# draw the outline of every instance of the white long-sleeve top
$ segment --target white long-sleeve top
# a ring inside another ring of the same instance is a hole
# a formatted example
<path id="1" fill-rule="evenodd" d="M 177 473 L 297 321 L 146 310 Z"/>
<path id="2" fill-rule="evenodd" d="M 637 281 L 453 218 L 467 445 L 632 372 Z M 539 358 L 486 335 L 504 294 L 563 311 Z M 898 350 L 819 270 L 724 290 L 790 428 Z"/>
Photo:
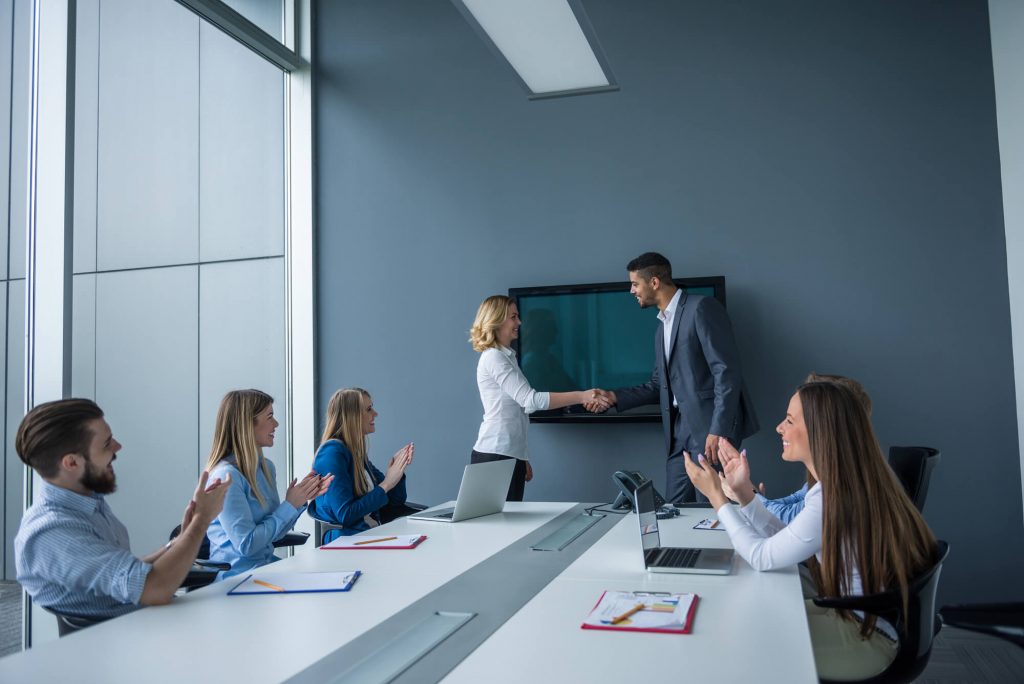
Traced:
<path id="1" fill-rule="evenodd" d="M 821 561 L 823 506 L 822 491 L 820 481 L 807 491 L 804 508 L 787 526 L 765 508 L 758 496 L 745 506 L 724 505 L 718 511 L 718 516 L 728 533 L 737 553 L 756 570 L 765 571 L 793 566 L 813 556 Z M 853 565 L 849 596 L 863 595 L 862 581 L 856 564 Z M 891 638 L 896 639 L 896 632 L 888 622 L 879 619 L 876 626 Z"/>
<path id="2" fill-rule="evenodd" d="M 730 536 L 735 549 L 754 569 L 764 571 L 792 566 L 813 556 L 820 556 L 822 545 L 822 494 L 820 482 L 816 484 L 806 492 L 804 509 L 787 525 L 782 522 L 766 509 L 758 497 L 743 507 L 728 504 L 719 508 L 718 515 Z M 856 582 L 859 589 L 859 575 Z"/>
<path id="3" fill-rule="evenodd" d="M 477 370 L 477 381 L 484 412 L 476 443 L 473 448 L 478 452 L 504 455 L 528 461 L 527 437 L 528 413 L 549 408 L 550 393 L 537 391 L 532 388 L 520 369 L 516 360 L 514 350 L 499 347 L 486 350 L 480 354 Z"/>

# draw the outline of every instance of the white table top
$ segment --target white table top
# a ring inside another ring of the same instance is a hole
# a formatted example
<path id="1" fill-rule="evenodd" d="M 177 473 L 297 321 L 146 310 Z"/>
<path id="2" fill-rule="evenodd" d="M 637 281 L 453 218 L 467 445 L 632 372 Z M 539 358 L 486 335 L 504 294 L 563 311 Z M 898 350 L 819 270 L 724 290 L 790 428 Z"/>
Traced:
<path id="1" fill-rule="evenodd" d="M 262 571 L 363 570 L 363 575 L 352 592 L 225 597 L 236 581 L 228 580 L 175 599 L 170 605 L 145 609 L 0 660 L 0 681 L 156 682 L 205 681 L 279 682 L 298 673 L 346 643 L 574 506 L 568 503 L 509 503 L 502 514 L 451 524 L 401 519 L 373 533 L 428 534 L 428 540 L 412 551 L 326 551 L 307 549 Z M 650 575 L 642 567 L 635 516 L 629 514 L 452 671 L 445 681 L 572 681 L 616 675 L 636 676 L 640 664 L 649 663 L 652 675 L 682 672 L 694 677 L 737 679 L 763 676 L 769 662 L 776 681 L 816 681 L 797 572 L 756 573 L 738 558 L 733 576 Z M 580 630 L 580 624 L 604 589 L 692 591 L 701 595 L 692 635 L 636 634 Z M 711 511 L 695 510 L 662 525 L 663 544 L 729 547 L 725 532 L 691 530 L 692 525 Z M 730 658 L 736 648 L 744 649 L 740 657 Z"/>
<path id="2" fill-rule="evenodd" d="M 453 670 L 443 681 L 447 683 L 557 681 L 629 681 L 638 677 L 668 677 L 690 681 L 764 681 L 768 672 L 770 681 L 817 682 L 798 573 L 794 567 L 780 572 L 758 573 L 737 556 L 733 574 L 726 576 L 650 573 L 644 569 L 636 516 L 630 513 Z M 691 634 L 683 635 L 584 630 L 579 627 L 604 590 L 696 593 L 700 597 Z M 659 522 L 663 546 L 731 547 L 727 533 L 719 530 L 692 530 L 693 525 L 705 517 L 715 517 L 709 509 L 683 509 L 681 517 Z"/>
<path id="3" fill-rule="evenodd" d="M 307 549 L 295 556 L 254 572 L 360 570 L 364 573 L 351 592 L 225 597 L 228 590 L 241 579 L 223 581 L 177 598 L 169 605 L 146 608 L 0 660 L 0 682 L 66 681 L 107 683 L 126 682 L 279 682 L 294 675 L 347 642 L 572 507 L 571 503 L 509 503 L 501 514 L 455 523 L 399 520 L 375 531 L 397 534 L 427 534 L 429 538 L 414 550 L 330 551 Z"/>

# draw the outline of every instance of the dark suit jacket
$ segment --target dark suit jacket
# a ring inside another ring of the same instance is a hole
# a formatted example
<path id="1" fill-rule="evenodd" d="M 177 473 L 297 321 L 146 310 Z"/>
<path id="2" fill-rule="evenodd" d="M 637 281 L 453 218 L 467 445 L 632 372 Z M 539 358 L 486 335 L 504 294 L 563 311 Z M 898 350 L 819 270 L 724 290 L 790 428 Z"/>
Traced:
<path id="1" fill-rule="evenodd" d="M 702 452 L 709 433 L 725 437 L 735 442 L 754 434 L 760 428 L 742 378 L 738 352 L 729 319 L 723 306 L 712 297 L 689 294 L 683 291 L 673 322 L 674 339 L 670 358 L 666 361 L 664 353 L 664 326 L 659 324 L 655 337 L 655 364 L 650 381 L 634 387 L 615 390 L 618 410 L 622 411 L 644 404 L 660 403 L 667 452 L 671 452 L 671 388 L 675 393 L 680 412 L 693 439 L 689 448 L 699 448 Z"/>

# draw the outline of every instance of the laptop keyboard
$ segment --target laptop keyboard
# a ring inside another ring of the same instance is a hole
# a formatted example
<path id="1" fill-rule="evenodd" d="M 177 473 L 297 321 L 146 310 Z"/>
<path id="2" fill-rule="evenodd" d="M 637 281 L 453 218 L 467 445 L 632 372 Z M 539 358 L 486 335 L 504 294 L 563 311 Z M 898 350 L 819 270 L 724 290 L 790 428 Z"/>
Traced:
<path id="1" fill-rule="evenodd" d="M 648 565 L 658 567 L 665 567 L 688 568 L 694 567 L 700 554 L 700 549 L 676 548 L 662 548 L 660 549 L 654 549 L 649 552 L 650 556 L 648 560 Z"/>
<path id="2" fill-rule="evenodd" d="M 449 519 L 453 517 L 454 511 L 448 511 L 450 512 L 440 513 L 434 516 L 434 517 L 439 518 L 449 518 Z"/>

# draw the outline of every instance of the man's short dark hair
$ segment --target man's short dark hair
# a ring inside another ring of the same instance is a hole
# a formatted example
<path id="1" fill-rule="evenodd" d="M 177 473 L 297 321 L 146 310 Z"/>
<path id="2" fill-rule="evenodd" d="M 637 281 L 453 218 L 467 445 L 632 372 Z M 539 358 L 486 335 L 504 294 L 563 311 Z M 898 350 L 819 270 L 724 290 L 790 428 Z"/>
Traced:
<path id="1" fill-rule="evenodd" d="M 647 252 L 630 261 L 627 267 L 627 272 L 635 272 L 643 278 L 647 280 L 656 277 L 663 281 L 671 281 L 672 276 L 671 265 L 668 259 L 659 253 L 653 252 Z"/>
<path id="2" fill-rule="evenodd" d="M 15 447 L 20 459 L 46 479 L 57 475 L 61 458 L 68 453 L 79 453 L 87 457 L 93 434 L 87 423 L 105 416 L 103 412 L 93 400 L 72 398 L 43 403 L 33 408 L 22 420 L 17 433 Z"/>

